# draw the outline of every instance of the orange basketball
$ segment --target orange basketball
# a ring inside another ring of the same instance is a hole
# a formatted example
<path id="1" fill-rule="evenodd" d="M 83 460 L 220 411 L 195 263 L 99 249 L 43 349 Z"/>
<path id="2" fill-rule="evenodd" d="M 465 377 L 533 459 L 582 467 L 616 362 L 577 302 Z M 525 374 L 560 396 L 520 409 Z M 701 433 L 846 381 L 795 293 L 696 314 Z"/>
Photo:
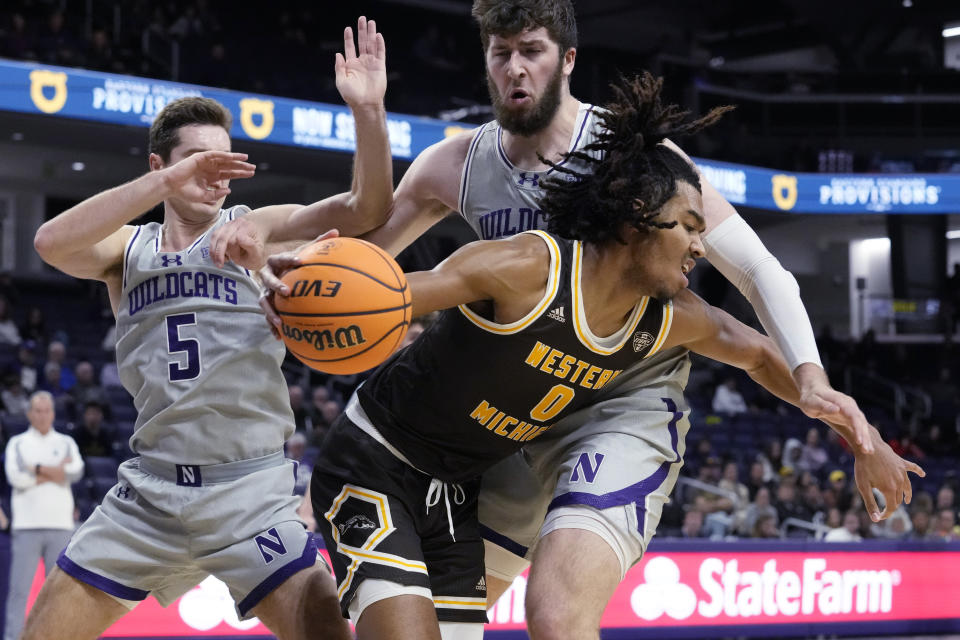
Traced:
<path id="1" fill-rule="evenodd" d="M 405 275 L 390 255 L 373 244 L 354 238 L 332 238 L 313 243 L 298 252 L 303 264 L 287 272 L 281 279 L 290 289 L 289 297 L 275 296 L 275 307 L 283 322 L 281 334 L 288 349 L 300 360 L 315 370 L 333 374 L 350 374 L 368 370 L 382 363 L 401 343 L 411 320 L 412 306 Z"/>

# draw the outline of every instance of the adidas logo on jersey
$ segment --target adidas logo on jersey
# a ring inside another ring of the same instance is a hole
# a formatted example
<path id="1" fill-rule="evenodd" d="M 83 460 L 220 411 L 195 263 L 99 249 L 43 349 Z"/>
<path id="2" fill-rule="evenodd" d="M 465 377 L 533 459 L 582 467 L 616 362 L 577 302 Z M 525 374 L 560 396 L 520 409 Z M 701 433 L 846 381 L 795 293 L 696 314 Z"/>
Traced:
<path id="1" fill-rule="evenodd" d="M 559 322 L 564 323 L 565 321 L 564 311 L 564 307 L 562 306 L 554 309 L 548 312 L 548 317 Z"/>
<path id="2" fill-rule="evenodd" d="M 634 333 L 632 345 L 635 352 L 639 352 L 647 347 L 654 342 L 654 336 L 648 332 L 644 331 L 642 332 Z"/>
<path id="3" fill-rule="evenodd" d="M 485 578 L 481 576 L 475 588 L 478 591 L 486 593 L 486 589 Z"/>

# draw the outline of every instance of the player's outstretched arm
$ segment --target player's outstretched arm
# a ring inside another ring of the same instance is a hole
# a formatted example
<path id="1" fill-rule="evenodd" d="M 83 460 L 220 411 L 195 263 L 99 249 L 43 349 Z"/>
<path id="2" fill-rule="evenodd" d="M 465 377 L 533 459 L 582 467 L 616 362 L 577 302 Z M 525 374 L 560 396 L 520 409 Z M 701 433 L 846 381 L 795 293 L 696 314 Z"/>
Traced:
<path id="1" fill-rule="evenodd" d="M 801 394 L 786 362 L 773 341 L 736 320 L 725 312 L 709 305 L 690 291 L 684 291 L 674 299 L 675 313 L 672 330 L 664 347 L 682 346 L 707 357 L 743 369 L 758 383 L 778 397 L 799 407 Z M 816 416 L 823 420 L 849 443 L 855 454 L 859 471 L 858 485 L 872 519 L 876 521 L 891 514 L 904 497 L 909 501 L 911 494 L 908 472 L 925 475 L 920 467 L 897 456 L 882 439 L 876 429 L 868 424 L 853 399 L 840 393 L 841 401 L 849 406 L 831 413 Z M 871 492 L 875 486 L 888 500 L 883 514 L 877 508 Z"/>
<path id="2" fill-rule="evenodd" d="M 839 399 L 836 391 L 831 388 L 822 367 L 811 324 L 801 298 L 796 280 L 765 247 L 757 235 L 730 204 L 698 170 L 701 181 L 704 211 L 707 227 L 703 240 L 707 260 L 715 267 L 748 299 L 766 331 L 775 341 L 784 355 L 802 394 L 800 405 L 807 413 L 827 410 Z M 685 153 L 671 141 L 665 141 L 666 145 L 689 160 Z"/>
<path id="3" fill-rule="evenodd" d="M 344 53 L 336 53 L 335 70 L 337 87 L 353 114 L 356 142 L 351 190 L 305 206 L 292 204 L 271 206 L 256 210 L 217 229 L 211 239 L 211 258 L 220 267 L 227 259 L 250 269 L 259 269 L 264 266 L 268 255 L 292 250 L 335 227 L 344 236 L 358 236 L 382 224 L 386 219 L 393 195 L 392 158 L 386 123 L 384 100 L 386 88 L 386 50 L 383 35 L 377 32 L 375 21 L 359 17 L 356 44 L 351 27 L 344 29 Z"/>
<path id="4" fill-rule="evenodd" d="M 246 154 L 221 151 L 206 151 L 189 156 L 173 165 L 150 172 L 130 182 L 100 193 L 78 204 L 43 224 L 35 235 L 34 246 L 44 261 L 72 276 L 106 281 L 108 277 L 120 264 L 125 244 L 132 230 L 127 224 L 171 196 L 195 202 L 219 200 L 231 192 L 226 183 L 232 179 L 251 177 L 256 167 L 246 162 Z"/>
<path id="5" fill-rule="evenodd" d="M 406 274 L 413 305 L 412 313 L 414 317 L 472 302 L 488 300 L 493 303 L 493 321 L 503 324 L 516 321 L 528 314 L 544 295 L 550 268 L 550 256 L 545 244 L 540 238 L 528 234 L 495 241 L 476 241 L 463 246 L 432 270 Z"/>

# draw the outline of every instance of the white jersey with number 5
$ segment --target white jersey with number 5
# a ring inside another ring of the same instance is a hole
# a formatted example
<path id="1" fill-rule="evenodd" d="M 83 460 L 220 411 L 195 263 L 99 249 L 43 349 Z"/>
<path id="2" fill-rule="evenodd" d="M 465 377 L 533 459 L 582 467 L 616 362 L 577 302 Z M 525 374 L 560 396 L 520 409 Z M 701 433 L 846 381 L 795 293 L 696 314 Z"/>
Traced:
<path id="1" fill-rule="evenodd" d="M 213 229 L 250 210 L 242 205 L 223 210 L 214 226 L 187 248 L 178 252 L 162 252 L 162 225 L 153 222 L 136 228 L 124 252 L 122 298 L 118 307 L 116 356 L 121 382 L 133 397 L 138 416 L 130 447 L 141 457 L 174 464 L 207 465 L 251 459 L 281 450 L 294 428 L 287 390 L 280 370 L 285 348 L 273 338 L 258 304 L 259 288 L 248 271 L 230 262 L 220 269 L 210 259 L 209 241 Z"/>

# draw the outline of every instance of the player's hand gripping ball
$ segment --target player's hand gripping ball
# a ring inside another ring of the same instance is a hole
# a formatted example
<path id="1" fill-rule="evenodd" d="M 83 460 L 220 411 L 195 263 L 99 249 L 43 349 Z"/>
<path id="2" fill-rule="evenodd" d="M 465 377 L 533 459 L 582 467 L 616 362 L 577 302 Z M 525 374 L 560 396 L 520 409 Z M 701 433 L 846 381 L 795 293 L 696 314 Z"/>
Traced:
<path id="1" fill-rule="evenodd" d="M 298 253 L 303 263 L 284 274 L 281 280 L 289 287 L 290 296 L 276 296 L 275 307 L 283 322 L 281 334 L 288 349 L 301 361 L 316 370 L 333 374 L 352 374 L 373 368 L 388 358 L 401 343 L 411 321 L 412 305 L 409 290 L 404 274 L 391 256 L 375 245 L 359 239 L 338 237 L 319 241 L 305 247 Z"/>

